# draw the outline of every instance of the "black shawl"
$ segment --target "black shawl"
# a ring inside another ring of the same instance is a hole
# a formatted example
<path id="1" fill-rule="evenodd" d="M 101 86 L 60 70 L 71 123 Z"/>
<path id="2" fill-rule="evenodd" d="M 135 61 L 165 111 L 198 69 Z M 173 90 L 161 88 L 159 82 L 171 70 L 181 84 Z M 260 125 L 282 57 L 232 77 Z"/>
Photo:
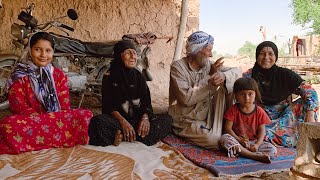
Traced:
<path id="1" fill-rule="evenodd" d="M 255 79 L 259 87 L 262 96 L 262 100 L 264 104 L 269 105 L 273 105 L 278 103 L 284 100 L 296 90 L 304 80 L 300 76 L 294 72 L 286 68 L 279 67 L 274 64 L 270 69 L 264 69 L 256 62 L 253 68 L 252 73 L 252 78 Z M 278 58 L 278 51 L 277 47 L 273 42 L 269 41 L 264 41 L 257 46 L 256 51 L 256 61 L 261 50 L 265 47 L 271 47 L 276 55 L 276 62 Z"/>
<path id="2" fill-rule="evenodd" d="M 121 58 L 121 54 L 124 50 L 129 49 L 135 49 L 134 45 L 129 41 L 120 41 L 115 45 L 114 50 L 114 59 L 112 62 L 109 75 L 104 76 L 102 86 L 102 113 L 111 115 L 110 113 L 113 111 L 117 111 L 125 118 L 130 121 L 134 120 L 135 121 L 139 120 L 144 113 L 148 114 L 151 119 L 152 114 L 153 115 L 151 103 L 150 92 L 146 82 L 141 72 L 134 68 L 126 68 Z M 136 105 L 135 100 L 140 99 L 140 103 Z M 124 107 L 127 105 L 128 108 Z"/>

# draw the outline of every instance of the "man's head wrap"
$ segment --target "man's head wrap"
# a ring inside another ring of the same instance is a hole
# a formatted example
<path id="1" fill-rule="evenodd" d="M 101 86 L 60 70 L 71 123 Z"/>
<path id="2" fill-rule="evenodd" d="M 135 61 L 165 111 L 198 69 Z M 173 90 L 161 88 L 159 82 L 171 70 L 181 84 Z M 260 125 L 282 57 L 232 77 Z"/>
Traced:
<path id="1" fill-rule="evenodd" d="M 198 31 L 193 33 L 188 37 L 186 45 L 186 51 L 187 55 L 191 54 L 195 54 L 202 49 L 202 48 L 214 43 L 214 38 L 210 35 L 202 31 Z"/>

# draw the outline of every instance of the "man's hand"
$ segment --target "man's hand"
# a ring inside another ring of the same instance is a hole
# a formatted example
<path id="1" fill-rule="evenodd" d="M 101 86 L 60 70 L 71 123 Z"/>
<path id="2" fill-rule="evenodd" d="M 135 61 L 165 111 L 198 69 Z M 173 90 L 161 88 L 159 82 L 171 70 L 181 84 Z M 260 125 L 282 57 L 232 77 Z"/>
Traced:
<path id="1" fill-rule="evenodd" d="M 143 138 L 149 134 L 150 129 L 150 125 L 149 118 L 147 114 L 144 114 L 141 118 L 140 122 L 138 126 L 138 132 L 139 136 L 141 136 Z"/>
<path id="2" fill-rule="evenodd" d="M 221 74 L 215 73 L 214 73 L 208 81 L 212 86 L 219 86 L 224 84 L 225 78 L 226 77 L 219 75 Z"/>
<path id="3" fill-rule="evenodd" d="M 218 70 L 222 67 L 224 62 L 222 61 L 224 58 L 225 57 L 220 57 L 219 59 L 214 62 L 216 63 L 211 64 L 211 68 L 209 74 L 210 75 L 214 75 L 212 74 L 217 73 Z"/>

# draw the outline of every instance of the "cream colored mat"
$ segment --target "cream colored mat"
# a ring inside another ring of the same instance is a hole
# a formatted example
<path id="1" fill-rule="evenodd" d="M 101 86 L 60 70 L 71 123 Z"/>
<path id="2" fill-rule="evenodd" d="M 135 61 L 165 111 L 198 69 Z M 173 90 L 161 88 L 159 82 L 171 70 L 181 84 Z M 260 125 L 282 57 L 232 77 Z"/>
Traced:
<path id="1" fill-rule="evenodd" d="M 87 179 L 175 179 L 206 179 L 214 177 L 208 170 L 198 167 L 188 160 L 176 150 L 169 146 L 162 143 L 152 146 L 145 146 L 144 144 L 137 142 L 130 143 L 126 142 L 122 142 L 119 146 L 100 147 L 87 145 L 85 146 L 78 146 L 71 148 L 61 148 L 31 152 L 18 155 L 0 155 L 0 179 Z"/>

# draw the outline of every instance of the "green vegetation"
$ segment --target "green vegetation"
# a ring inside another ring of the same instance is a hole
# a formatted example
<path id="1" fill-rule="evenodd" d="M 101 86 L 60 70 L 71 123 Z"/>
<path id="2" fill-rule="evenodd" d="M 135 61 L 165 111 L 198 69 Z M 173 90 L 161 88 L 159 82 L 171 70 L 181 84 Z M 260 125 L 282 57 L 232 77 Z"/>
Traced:
<path id="1" fill-rule="evenodd" d="M 255 59 L 255 53 L 257 45 L 254 44 L 248 41 L 246 41 L 244 45 L 239 49 L 238 50 L 238 55 L 245 56 L 249 57 L 251 59 Z M 285 49 L 287 48 L 287 44 L 283 43 L 285 44 L 282 44 L 282 46 L 276 45 L 278 46 L 278 50 L 279 56 L 280 57 L 288 55 L 288 53 L 284 53 L 287 51 Z"/>
<path id="2" fill-rule="evenodd" d="M 306 26 L 312 28 L 314 34 L 320 34 L 320 0 L 292 0 L 291 6 L 293 9 L 293 22 L 298 25 Z"/>
<path id="3" fill-rule="evenodd" d="M 277 44 L 278 50 L 278 56 L 281 57 L 290 55 L 290 52 L 287 53 L 288 49 L 288 47 L 287 43 L 282 43 L 284 44 Z"/>
<path id="4" fill-rule="evenodd" d="M 247 56 L 251 59 L 254 59 L 255 58 L 255 54 L 256 46 L 258 46 L 248 41 L 246 41 L 244 45 L 238 50 L 238 54 L 243 56 Z"/>
<path id="5" fill-rule="evenodd" d="M 224 54 L 221 54 L 216 51 L 212 51 L 213 57 L 213 59 L 217 59 L 221 57 L 230 58 L 234 57 L 232 55 L 228 53 Z"/>

